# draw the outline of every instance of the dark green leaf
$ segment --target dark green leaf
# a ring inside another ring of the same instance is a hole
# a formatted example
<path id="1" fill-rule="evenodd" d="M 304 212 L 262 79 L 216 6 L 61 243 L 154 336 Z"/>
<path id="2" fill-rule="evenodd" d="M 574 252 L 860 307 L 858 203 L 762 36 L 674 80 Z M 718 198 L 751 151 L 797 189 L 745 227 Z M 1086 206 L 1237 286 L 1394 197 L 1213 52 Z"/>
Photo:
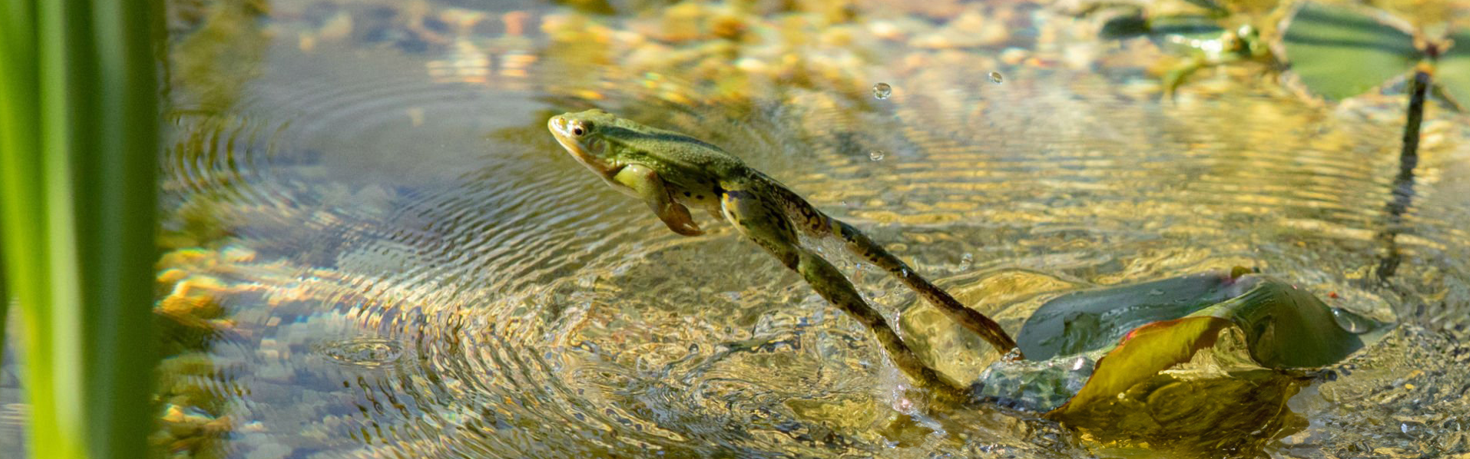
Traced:
<path id="1" fill-rule="evenodd" d="M 1086 353 L 1105 352 L 1080 390 L 1063 406 L 1054 411 L 1055 416 L 1067 417 L 1095 410 L 1094 404 L 1110 402 L 1118 395 L 1172 367 L 1192 360 L 1198 351 L 1216 346 L 1217 339 L 1228 330 L 1232 335 L 1229 357 L 1248 369 L 1319 367 L 1337 362 L 1363 347 L 1366 340 L 1377 339 L 1388 326 L 1344 311 L 1334 311 L 1311 294 L 1282 281 L 1250 274 L 1244 268 L 1237 269 L 1075 293 L 1054 299 L 1037 310 L 1018 335 L 1018 345 L 1031 361 L 1069 362 Z M 1046 387 L 1047 381 L 1032 382 L 1031 393 Z"/>
<path id="2" fill-rule="evenodd" d="M 1126 334 L 1138 327 L 1149 323 L 1180 318 L 1240 294 L 1239 290 L 1230 288 L 1234 282 L 1229 272 L 1205 273 L 1138 284 L 1071 293 L 1049 301 L 1037 310 L 1025 323 L 1017 338 L 1018 345 L 1028 360 L 1044 360 L 1113 346 Z"/>
<path id="3" fill-rule="evenodd" d="M 1212 316 L 1229 320 L 1244 331 L 1251 356 L 1260 365 L 1271 368 L 1297 368 L 1318 367 L 1336 363 L 1364 346 L 1364 338 L 1374 338 L 1388 327 L 1343 310 L 1334 311 L 1307 291 L 1275 279 L 1245 275 L 1238 283 L 1252 286 L 1245 294 L 1198 312 L 1193 316 Z M 1349 324 L 1358 334 L 1345 330 L 1339 322 Z"/>
<path id="4" fill-rule="evenodd" d="M 35 458 L 146 457 L 146 437 L 152 430 L 151 381 L 155 359 L 151 322 L 158 147 L 158 81 L 155 74 L 152 4 L 137 0 L 0 0 L 0 222 L 7 287 L 24 313 L 25 382 L 28 400 L 27 445 Z"/>

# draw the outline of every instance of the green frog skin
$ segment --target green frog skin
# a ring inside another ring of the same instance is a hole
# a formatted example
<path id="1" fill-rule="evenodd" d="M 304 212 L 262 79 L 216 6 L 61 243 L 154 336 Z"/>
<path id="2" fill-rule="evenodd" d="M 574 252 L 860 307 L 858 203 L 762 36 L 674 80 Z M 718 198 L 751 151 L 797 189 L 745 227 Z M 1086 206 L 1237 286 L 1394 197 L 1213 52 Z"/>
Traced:
<path id="1" fill-rule="evenodd" d="M 896 277 L 953 320 L 985 339 L 1001 353 L 1011 352 L 1017 346 L 998 324 L 984 315 L 965 306 L 917 274 L 902 261 L 850 225 L 826 215 L 791 190 L 715 146 L 682 134 L 653 128 L 597 110 L 552 116 L 547 125 L 557 141 L 576 159 L 616 189 L 642 200 L 669 229 L 680 235 L 695 236 L 703 233 L 690 214 L 689 207 L 704 208 L 711 216 L 730 222 L 741 234 L 761 246 L 785 266 L 801 275 L 818 294 L 864 324 L 874 333 L 898 368 L 925 386 L 952 394 L 961 390 L 924 364 L 879 313 L 865 302 L 851 283 L 832 264 L 799 244 L 798 231 L 814 238 L 836 237 L 842 240 L 847 249 Z"/>

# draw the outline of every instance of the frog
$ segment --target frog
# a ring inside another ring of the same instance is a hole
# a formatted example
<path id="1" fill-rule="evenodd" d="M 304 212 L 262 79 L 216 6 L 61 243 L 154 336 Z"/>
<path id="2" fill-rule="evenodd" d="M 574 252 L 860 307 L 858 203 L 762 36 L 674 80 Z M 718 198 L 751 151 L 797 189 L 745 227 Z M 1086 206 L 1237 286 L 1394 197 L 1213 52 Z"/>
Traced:
<path id="1" fill-rule="evenodd" d="M 547 123 L 553 137 L 571 156 L 613 188 L 642 201 L 669 230 L 681 236 L 699 236 L 705 232 L 694 220 L 689 207 L 706 209 L 711 218 L 731 224 L 740 235 L 758 245 L 788 269 L 799 274 L 820 296 L 863 324 L 873 334 L 898 369 L 938 395 L 963 398 L 967 389 L 938 373 L 917 356 L 877 309 L 867 303 L 851 282 L 830 262 L 801 242 L 800 235 L 815 239 L 838 239 L 847 251 L 887 272 L 960 325 L 984 339 L 1007 359 L 1021 359 L 1015 341 L 994 320 L 960 303 L 857 228 L 823 212 L 793 190 L 717 146 L 684 134 L 652 127 L 597 109 L 551 116 Z"/>
<path id="2" fill-rule="evenodd" d="M 1276 60 L 1256 23 L 1270 21 L 1275 17 L 1269 5 L 1256 5 L 1251 2 L 1218 2 L 1214 0 L 1185 0 L 1189 5 L 1181 8 L 1178 4 L 1163 2 L 1146 5 L 1128 4 L 1118 5 L 1099 0 L 1078 9 L 1078 15 L 1104 14 L 1108 16 L 1098 32 L 1101 39 L 1124 40 L 1146 36 L 1162 51 L 1171 57 L 1158 64 L 1164 99 L 1173 98 L 1178 89 L 1192 75 L 1202 69 L 1250 62 L 1269 64 Z"/>

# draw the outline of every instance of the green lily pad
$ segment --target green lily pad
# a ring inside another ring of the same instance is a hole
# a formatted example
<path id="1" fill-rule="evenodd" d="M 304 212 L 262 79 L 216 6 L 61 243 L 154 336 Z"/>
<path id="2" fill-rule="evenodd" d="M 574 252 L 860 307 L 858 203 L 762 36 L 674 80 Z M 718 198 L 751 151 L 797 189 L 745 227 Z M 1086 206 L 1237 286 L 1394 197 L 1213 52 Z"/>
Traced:
<path id="1" fill-rule="evenodd" d="M 1436 64 L 1435 78 L 1440 86 L 1453 98 L 1453 102 L 1463 108 L 1470 109 L 1470 30 L 1463 30 L 1448 36 L 1453 42 L 1452 47 L 1440 56 Z"/>
<path id="2" fill-rule="evenodd" d="M 1414 45 L 1412 34 L 1385 14 L 1376 13 L 1369 10 L 1339 6 L 1326 6 L 1304 1 L 1283 28 L 1282 44 L 1291 69 L 1312 92 L 1327 98 L 1337 100 L 1361 94 L 1393 78 L 1404 75 L 1424 56 Z"/>

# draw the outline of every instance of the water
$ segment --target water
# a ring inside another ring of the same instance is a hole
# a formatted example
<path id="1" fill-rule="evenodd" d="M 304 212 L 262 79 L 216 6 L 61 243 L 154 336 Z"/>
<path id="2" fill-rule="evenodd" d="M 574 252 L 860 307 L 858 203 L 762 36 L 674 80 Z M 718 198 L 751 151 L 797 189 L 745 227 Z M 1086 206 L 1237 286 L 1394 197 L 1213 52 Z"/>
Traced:
<path id="1" fill-rule="evenodd" d="M 873 92 L 874 98 L 881 100 L 888 99 L 892 94 L 892 87 L 886 83 L 878 83 L 873 86 Z"/>
<path id="2" fill-rule="evenodd" d="M 161 292 L 186 284 L 218 305 L 219 317 L 172 320 L 159 398 L 170 428 L 154 442 L 176 454 L 209 457 L 310 457 L 867 456 L 1062 457 L 1134 454 L 1098 446 L 1037 415 L 996 405 L 934 410 L 885 359 L 869 333 L 728 227 L 696 214 L 707 235 L 693 239 L 670 234 L 642 205 L 609 188 L 565 154 L 544 129 L 549 115 L 594 106 L 719 144 L 875 238 L 923 274 L 1016 332 L 1028 309 L 1064 291 L 1244 265 L 1296 282 L 1332 305 L 1403 323 L 1388 339 L 1304 387 L 1290 400 L 1291 422 L 1253 435 L 1263 453 L 1278 457 L 1435 456 L 1466 452 L 1466 314 L 1470 307 L 1470 153 L 1464 116 L 1431 105 L 1418 164 L 1406 182 L 1399 174 L 1400 98 L 1372 95 L 1333 107 L 1304 100 L 1246 68 L 1200 73 L 1163 102 L 1158 82 L 1143 71 L 1161 56 L 1146 43 L 1100 46 L 1080 22 L 1034 4 L 934 6 L 932 11 L 879 3 L 858 10 L 868 21 L 820 27 L 845 16 L 829 11 L 756 17 L 685 7 L 652 16 L 586 14 L 538 2 L 342 2 L 295 0 L 269 3 L 172 3 L 170 31 L 217 35 L 177 35 L 170 49 L 171 140 L 164 152 L 165 247 Z M 879 271 L 834 260 L 944 374 L 974 382 L 995 356 Z M 0 377 L 0 449 L 17 445 L 24 412 L 11 366 Z M 877 80 L 902 85 L 904 96 L 877 104 L 863 90 Z M 871 168 L 873 150 L 904 160 Z M 976 68 L 1006 73 L 1003 86 Z"/>

